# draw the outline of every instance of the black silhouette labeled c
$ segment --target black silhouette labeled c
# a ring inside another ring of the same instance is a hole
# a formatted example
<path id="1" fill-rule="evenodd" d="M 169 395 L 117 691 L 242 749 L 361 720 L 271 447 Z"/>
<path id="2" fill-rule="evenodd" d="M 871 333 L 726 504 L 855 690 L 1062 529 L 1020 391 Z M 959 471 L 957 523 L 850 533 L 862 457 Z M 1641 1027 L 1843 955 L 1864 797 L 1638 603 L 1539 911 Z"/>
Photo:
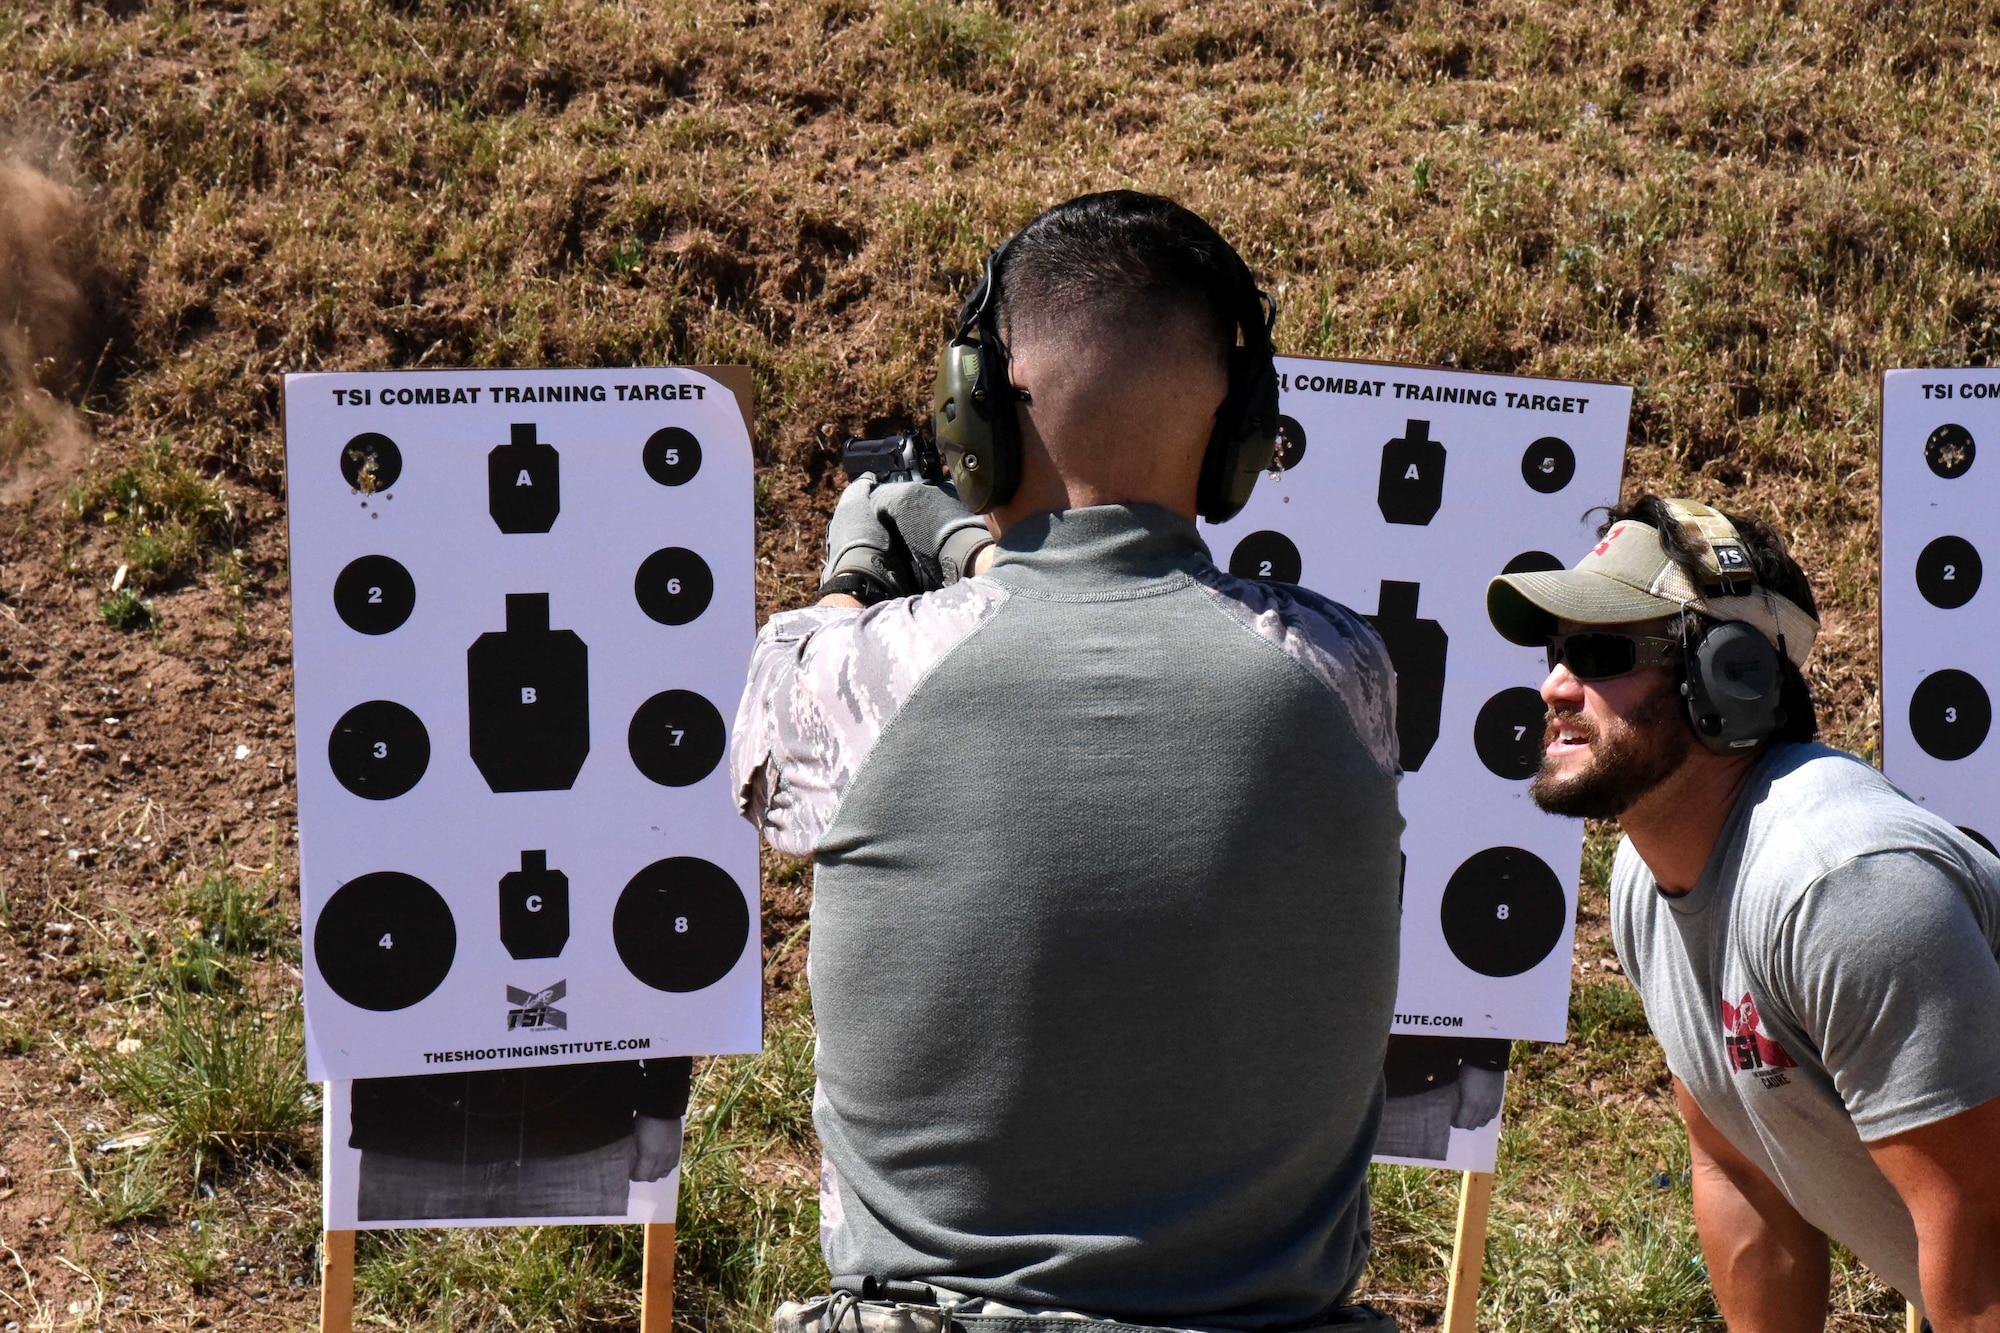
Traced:
<path id="1" fill-rule="evenodd" d="M 1368 616 L 1388 650 L 1396 675 L 1397 723 L 1400 766 L 1406 771 L 1417 772 L 1435 743 L 1439 732 L 1449 638 L 1438 622 L 1417 618 L 1420 583 L 1383 580 L 1380 585 L 1377 614 Z"/>

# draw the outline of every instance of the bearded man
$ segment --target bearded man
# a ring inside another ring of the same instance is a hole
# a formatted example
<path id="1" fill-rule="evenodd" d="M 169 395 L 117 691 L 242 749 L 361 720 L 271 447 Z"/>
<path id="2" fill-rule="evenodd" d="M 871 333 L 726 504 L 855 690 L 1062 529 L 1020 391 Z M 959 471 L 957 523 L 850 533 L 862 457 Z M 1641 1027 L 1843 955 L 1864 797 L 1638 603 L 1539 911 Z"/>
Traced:
<path id="1" fill-rule="evenodd" d="M 1783 1333 L 1824 1328 L 1830 1281 L 1829 1235 L 1925 1312 L 1939 1333 L 2000 1330 L 2000 860 L 1955 828 L 1906 799 L 1867 763 L 1821 745 L 1803 666 L 1818 628 L 1810 583 L 1769 525 L 1690 501 L 1647 497 L 1611 512 L 1599 544 L 1572 570 L 1502 576 L 1489 587 L 1489 617 L 1507 639 L 1547 649 L 1545 755 L 1531 792 L 1543 809 L 1570 816 L 1619 819 L 1623 833 L 1610 885 L 1613 940 L 1663 1048 L 1690 1137 L 1695 1220 L 1718 1302 L 1733 1333 Z"/>

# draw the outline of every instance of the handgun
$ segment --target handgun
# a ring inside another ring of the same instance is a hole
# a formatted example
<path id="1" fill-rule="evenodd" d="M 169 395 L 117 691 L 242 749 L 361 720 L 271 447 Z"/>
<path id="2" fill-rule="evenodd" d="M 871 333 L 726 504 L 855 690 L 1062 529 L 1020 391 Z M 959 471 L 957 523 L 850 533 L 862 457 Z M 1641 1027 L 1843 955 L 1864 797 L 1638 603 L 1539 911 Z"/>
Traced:
<path id="1" fill-rule="evenodd" d="M 939 454 L 934 443 L 919 433 L 905 432 L 876 439 L 849 438 L 842 444 L 841 455 L 842 466 L 851 481 L 865 473 L 873 473 L 879 482 L 940 481 L 945 475 Z"/>

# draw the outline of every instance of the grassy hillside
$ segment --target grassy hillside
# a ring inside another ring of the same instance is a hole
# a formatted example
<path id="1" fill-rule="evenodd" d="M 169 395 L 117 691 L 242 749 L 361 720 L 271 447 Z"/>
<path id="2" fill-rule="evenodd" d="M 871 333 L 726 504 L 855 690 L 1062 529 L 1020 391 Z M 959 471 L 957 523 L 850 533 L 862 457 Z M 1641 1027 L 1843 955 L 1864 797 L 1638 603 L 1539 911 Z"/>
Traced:
<path id="1" fill-rule="evenodd" d="M 2000 11 L 1977 5 L 1678 3 L 1033 3 L 992 0 L 713 0 L 709 3 L 26 2 L 0 11 L 0 466 L 0 722 L 12 761 L 0 831 L 0 1307 L 23 1326 L 298 1326 L 311 1303 L 315 1125 L 295 1086 L 295 886 L 278 375 L 297 369 L 745 361 L 758 373 L 760 597 L 767 610 L 804 596 L 842 433 L 910 423 L 949 311 L 987 248 L 1046 203 L 1117 184 L 1172 193 L 1217 222 L 1280 296 L 1282 349 L 1615 380 L 1637 385 L 1630 481 L 1770 512 L 1812 567 L 1828 626 L 1812 673 L 1834 740 L 1875 750 L 1876 378 L 1885 366 L 1984 363 L 2000 343 L 2000 197 L 1993 154 Z M 1600 896 L 1588 897 L 1572 1045 L 1518 1057 L 1484 1319 L 1495 1329 L 1712 1326 L 1661 1069 L 1625 985 L 1605 967 Z M 691 1153 L 681 1301 L 689 1327 L 750 1327 L 775 1296 L 813 1282 L 808 1023 L 795 977 L 802 871 L 770 863 L 773 1052 L 708 1070 Z M 396 1238 L 363 1246 L 368 1310 L 395 1327 L 596 1328 L 631 1323 L 632 1236 L 561 1231 Z M 1451 1203 L 1442 1177 L 1381 1172 L 1374 1293 L 1414 1323 L 1436 1318 Z M 1888 1325 L 1895 1306 L 1860 1276 L 1841 1295 L 1842 1326 Z M 242 1061 L 280 1072 L 240 1088 Z"/>

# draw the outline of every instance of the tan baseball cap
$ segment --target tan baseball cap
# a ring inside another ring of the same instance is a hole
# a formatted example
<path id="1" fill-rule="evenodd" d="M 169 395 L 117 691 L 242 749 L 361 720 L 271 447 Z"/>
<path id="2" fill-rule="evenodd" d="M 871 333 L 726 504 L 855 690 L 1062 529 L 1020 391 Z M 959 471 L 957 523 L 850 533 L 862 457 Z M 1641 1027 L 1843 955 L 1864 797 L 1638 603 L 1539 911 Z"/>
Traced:
<path id="1" fill-rule="evenodd" d="M 1507 640 L 1526 646 L 1544 646 L 1556 632 L 1558 620 L 1589 625 L 1617 625 L 1653 621 L 1692 609 L 1714 620 L 1753 624 L 1797 665 L 1803 666 L 1819 628 L 1816 620 L 1790 600 L 1756 584 L 1734 528 L 1717 511 L 1691 501 L 1669 501 L 1679 519 L 1696 527 L 1707 547 L 1702 573 L 1714 580 L 1706 592 L 1667 554 L 1656 527 L 1631 519 L 1617 521 L 1573 569 L 1501 575 L 1490 582 L 1487 596 L 1489 619 Z"/>

